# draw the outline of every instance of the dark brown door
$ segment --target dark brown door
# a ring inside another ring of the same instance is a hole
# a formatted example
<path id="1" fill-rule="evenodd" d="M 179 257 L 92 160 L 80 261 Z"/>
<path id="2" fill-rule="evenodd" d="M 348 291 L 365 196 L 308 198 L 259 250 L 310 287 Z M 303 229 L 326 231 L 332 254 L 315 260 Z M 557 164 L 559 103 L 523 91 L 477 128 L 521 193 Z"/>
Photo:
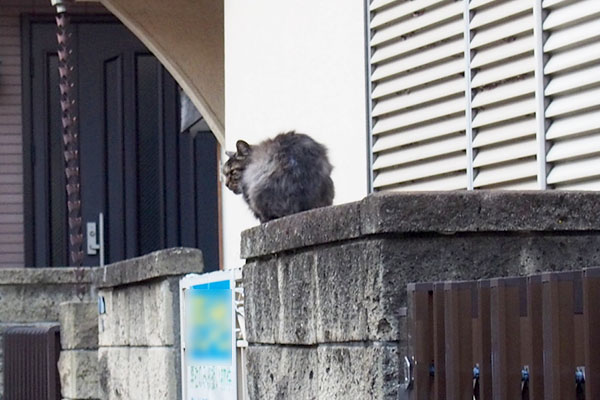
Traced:
<path id="1" fill-rule="evenodd" d="M 216 143 L 210 131 L 193 137 L 179 133 L 178 89 L 174 80 L 155 58 L 125 27 L 117 22 L 74 20 L 74 45 L 77 57 L 77 69 L 83 232 L 85 238 L 86 222 L 98 222 L 99 213 L 104 213 L 106 262 L 112 262 L 173 246 L 200 247 L 203 251 L 207 269 L 218 269 L 217 174 Z M 29 266 L 67 266 L 67 241 L 66 216 L 55 29 L 52 22 L 30 22 L 30 62 L 31 172 L 28 220 Z M 86 255 L 84 265 L 98 265 L 98 255 Z"/>

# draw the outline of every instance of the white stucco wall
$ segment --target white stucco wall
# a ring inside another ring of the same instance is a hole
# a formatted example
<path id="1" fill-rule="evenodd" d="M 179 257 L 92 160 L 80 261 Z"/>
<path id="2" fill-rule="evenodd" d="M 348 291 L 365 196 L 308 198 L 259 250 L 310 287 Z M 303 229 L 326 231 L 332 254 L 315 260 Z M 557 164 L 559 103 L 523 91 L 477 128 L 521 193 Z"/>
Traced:
<path id="1" fill-rule="evenodd" d="M 234 150 L 236 140 L 241 138 L 253 144 L 281 132 L 294 129 L 310 135 L 328 147 L 331 161 L 334 166 L 333 177 L 336 189 L 335 204 L 357 200 L 367 195 L 367 154 L 365 69 L 364 2 L 360 0 L 252 0 L 225 0 L 225 109 L 226 145 L 229 150 Z M 239 257 L 239 236 L 241 231 L 258 223 L 240 197 L 223 188 L 223 240 L 224 264 L 227 269 L 243 264 Z"/>

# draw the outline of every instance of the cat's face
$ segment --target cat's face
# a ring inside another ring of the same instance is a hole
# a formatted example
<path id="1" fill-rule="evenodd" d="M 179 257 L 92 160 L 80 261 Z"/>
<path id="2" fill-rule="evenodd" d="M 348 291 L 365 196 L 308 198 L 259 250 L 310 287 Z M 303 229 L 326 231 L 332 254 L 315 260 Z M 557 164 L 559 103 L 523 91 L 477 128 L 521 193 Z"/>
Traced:
<path id="1" fill-rule="evenodd" d="M 250 145 L 244 141 L 240 140 L 236 144 L 236 152 L 226 152 L 229 158 L 222 168 L 222 170 L 225 180 L 226 187 L 236 194 L 241 194 L 242 192 L 241 181 L 243 172 L 247 166 L 252 149 Z"/>

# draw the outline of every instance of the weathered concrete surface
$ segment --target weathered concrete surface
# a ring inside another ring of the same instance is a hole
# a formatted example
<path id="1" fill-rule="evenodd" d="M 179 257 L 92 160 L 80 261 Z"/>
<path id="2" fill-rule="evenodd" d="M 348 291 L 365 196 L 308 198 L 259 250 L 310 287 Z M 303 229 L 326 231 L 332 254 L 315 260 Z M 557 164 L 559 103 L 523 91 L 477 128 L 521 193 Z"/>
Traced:
<path id="1" fill-rule="evenodd" d="M 173 277 L 154 281 L 150 281 L 142 285 L 118 286 L 114 288 L 101 289 L 98 294 L 105 300 L 106 313 L 99 315 L 99 340 L 100 346 L 173 346 L 176 342 L 176 336 L 179 332 L 178 325 L 173 322 L 179 319 L 178 286 L 178 278 Z"/>
<path id="2" fill-rule="evenodd" d="M 99 399 L 99 383 L 98 354 L 96 350 L 62 350 L 60 356 L 58 366 L 61 384 L 61 393 L 63 398 L 72 399 Z"/>
<path id="3" fill-rule="evenodd" d="M 399 355 L 398 346 L 393 344 L 379 343 L 363 344 L 359 344 L 286 347 L 267 345 L 252 346 L 248 350 L 248 389 L 250 399 L 325 399 L 329 400 L 366 399 L 395 399 L 401 389 L 399 383 L 401 379 L 398 375 Z"/>
<path id="4" fill-rule="evenodd" d="M 85 302 L 76 301 L 59 304 L 59 314 L 61 345 L 61 350 L 58 367 L 61 384 L 61 391 L 63 398 L 73 400 L 99 399 L 99 377 L 97 348 L 98 344 L 98 310 L 96 302 Z"/>
<path id="5" fill-rule="evenodd" d="M 104 300 L 105 310 L 99 317 L 99 346 L 98 350 L 101 398 L 130 400 L 177 399 L 181 391 L 180 373 L 181 369 L 180 353 L 179 278 L 188 273 L 203 273 L 202 253 L 198 250 L 178 248 L 156 252 L 146 256 L 113 264 L 106 267 L 106 280 L 103 269 L 98 269 L 95 277 L 99 298 Z"/>
<path id="6" fill-rule="evenodd" d="M 391 193 L 372 195 L 357 203 L 313 210 L 267 223 L 244 232 L 242 236 L 242 255 L 247 259 L 244 271 L 245 308 L 249 348 L 248 362 L 251 398 L 366 398 L 398 399 L 407 394 L 399 386 L 403 373 L 401 359 L 406 353 L 405 305 L 407 283 L 414 282 L 473 279 L 530 274 L 545 271 L 579 269 L 600 264 L 600 193 L 586 192 L 478 192 Z M 319 378 L 316 385 L 310 378 L 310 371 Z"/>
<path id="7" fill-rule="evenodd" d="M 156 278 L 163 278 L 169 276 L 180 276 L 189 273 L 195 273 L 202 272 L 203 260 L 202 253 L 199 249 L 185 248 L 173 248 L 157 251 L 143 256 L 112 264 L 105 269 L 101 268 L 96 268 L 94 272 L 94 284 L 99 288 L 119 286 L 140 282 Z"/>
<path id="8" fill-rule="evenodd" d="M 177 351 L 170 347 L 100 347 L 98 353 L 100 376 L 101 399 L 108 400 L 139 400 L 162 399 L 178 399 L 180 391 L 179 379 L 180 363 Z"/>
<path id="9" fill-rule="evenodd" d="M 96 302 L 68 302 L 60 304 L 59 309 L 59 321 L 61 328 L 60 336 L 61 338 L 61 348 L 64 350 L 72 350 L 76 349 L 80 350 L 93 349 L 97 349 L 98 345 L 98 308 Z"/>
<path id="10" fill-rule="evenodd" d="M 600 192 L 532 191 L 455 191 L 449 192 L 380 193 L 371 195 L 358 202 L 317 209 L 268 222 L 243 232 L 241 244 L 241 257 L 247 259 L 299 248 L 343 241 L 376 234 L 395 233 L 401 234 L 414 233 L 497 232 L 579 232 L 600 231 Z"/>
<path id="11" fill-rule="evenodd" d="M 314 251 L 286 254 L 261 262 L 249 262 L 244 268 L 245 307 L 247 315 L 252 317 L 247 319 L 247 335 L 250 342 L 262 343 L 303 344 L 307 345 L 345 341 L 359 341 L 370 340 L 377 341 L 398 340 L 400 323 L 393 308 L 398 307 L 397 294 L 394 290 L 389 296 L 382 296 L 381 290 L 384 286 L 381 281 L 383 271 L 381 267 L 381 241 L 358 241 L 334 247 L 320 248 Z"/>
<path id="12" fill-rule="evenodd" d="M 79 287 L 83 289 L 84 295 L 84 301 L 89 301 L 91 297 L 92 286 L 91 285 L 93 272 L 91 268 L 87 268 L 82 271 L 81 279 L 77 278 L 76 268 L 28 268 L 6 269 L 0 268 L 0 400 L 3 395 L 3 369 L 2 334 L 7 327 L 22 325 L 36 325 L 48 323 L 56 324 L 59 319 L 59 305 L 64 302 L 73 301 L 80 301 L 77 295 Z"/>
<path id="13" fill-rule="evenodd" d="M 360 219 L 360 203 L 349 203 L 341 205 L 311 210 L 268 222 L 243 232 L 241 239 L 241 258 L 249 258 L 260 255 L 272 254 L 286 250 L 305 247 L 323 243 L 339 241 L 359 237 L 361 233 L 360 228 L 356 221 Z"/>
<path id="14" fill-rule="evenodd" d="M 91 283 L 93 273 L 92 269 L 83 269 L 83 279 L 78 281 L 75 268 L 21 268 L 19 269 L 0 269 L 0 323 L 8 323 L 51 322 L 58 321 L 59 305 L 64 302 L 79 300 L 77 296 L 77 285 L 83 285 L 84 291 L 84 300 L 90 301 L 91 297 Z"/>
<path id="15" fill-rule="evenodd" d="M 124 359 L 130 364 L 119 363 L 117 368 L 138 368 L 139 356 L 154 369 L 146 380 L 153 380 L 153 375 L 166 377 L 160 383 L 152 384 L 142 397 L 130 397 L 149 399 L 176 398 L 179 391 L 179 311 L 178 278 L 190 272 L 201 273 L 203 269 L 202 253 L 198 249 L 174 248 L 153 253 L 142 257 L 113 264 L 103 268 L 84 268 L 79 276 L 76 268 L 0 269 L 0 400 L 2 396 L 2 332 L 5 327 L 23 324 L 36 324 L 60 321 L 62 350 L 60 367 L 65 390 L 64 397 L 70 399 L 98 398 L 99 394 L 92 394 L 92 388 L 99 383 L 98 374 L 94 375 L 94 361 L 99 338 L 104 353 L 108 354 L 110 349 L 117 348 L 119 354 L 132 350 Z M 99 318 L 95 292 L 99 287 L 107 305 L 107 312 Z M 118 371 L 103 371 L 103 377 L 118 377 Z M 84 288 L 83 304 L 77 296 L 78 288 Z M 157 386 L 168 380 L 170 385 L 167 389 Z M 132 376 L 132 385 L 141 384 Z M 156 356 L 164 353 L 169 355 Z M 171 387 L 174 381 L 175 389 Z"/>
<path id="16" fill-rule="evenodd" d="M 396 344 L 372 343 L 371 344 L 341 345 L 319 345 L 318 350 L 318 399 L 397 399 L 401 391 L 399 370 L 400 360 L 400 353 L 399 348 Z"/>
<path id="17" fill-rule="evenodd" d="M 271 399 L 275 400 L 298 399 L 317 399 L 318 387 L 318 353 L 315 348 L 311 347 L 252 346 L 247 349 L 247 363 L 248 393 L 250 399 Z"/>

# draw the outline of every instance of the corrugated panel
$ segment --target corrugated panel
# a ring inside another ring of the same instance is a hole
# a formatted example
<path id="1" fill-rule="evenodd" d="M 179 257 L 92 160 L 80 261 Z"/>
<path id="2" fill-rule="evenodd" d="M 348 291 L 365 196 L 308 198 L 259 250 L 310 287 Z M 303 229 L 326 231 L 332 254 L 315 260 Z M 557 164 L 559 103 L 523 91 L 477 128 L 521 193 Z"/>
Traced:
<path id="1" fill-rule="evenodd" d="M 474 130 L 473 145 L 474 151 L 473 166 L 475 170 L 473 187 L 491 186 L 509 188 L 528 186 L 536 181 L 535 157 L 537 152 L 535 130 L 535 81 L 533 73 L 535 66 L 533 54 L 534 48 L 532 2 L 525 1 L 489 2 L 483 7 L 471 7 L 475 12 L 470 26 L 476 33 L 473 40 L 480 38 L 471 63 L 471 68 L 475 71 L 472 85 L 476 90 L 472 100 L 473 116 L 472 125 Z M 511 37 L 510 32 L 515 32 Z"/>
<path id="2" fill-rule="evenodd" d="M 429 142 L 420 143 L 402 148 L 398 148 L 393 151 L 379 153 L 374 163 L 374 169 L 380 169 L 398 166 L 413 162 L 441 156 L 447 154 L 451 154 L 460 151 L 466 150 L 466 138 L 461 134 L 457 135 L 453 135 Z"/>
<path id="3" fill-rule="evenodd" d="M 373 116 L 377 116 L 409 108 L 436 100 L 442 98 L 451 96 L 464 91 L 464 79 L 461 77 L 456 77 L 452 79 L 444 81 L 438 84 L 434 84 L 424 87 L 418 87 L 413 90 L 408 89 L 401 94 L 395 96 L 384 98 L 377 102 L 372 112 Z"/>
<path id="4" fill-rule="evenodd" d="M 546 30 L 554 30 L 560 27 L 577 23 L 588 18 L 593 15 L 600 12 L 600 3 L 596 0 L 579 0 L 559 8 L 553 9 L 545 19 L 542 27 Z M 549 2 L 545 2 L 543 7 L 549 7 Z M 573 40 L 577 40 L 575 37 Z"/>
<path id="5" fill-rule="evenodd" d="M 484 188 L 495 184 L 496 188 L 501 188 L 500 184 L 529 178 L 529 182 L 533 182 L 536 180 L 537 170 L 537 165 L 535 159 L 528 158 L 530 159 L 519 160 L 506 164 L 502 164 L 488 168 L 479 170 L 474 180 L 474 186 L 477 188 Z"/>
<path id="6" fill-rule="evenodd" d="M 589 179 L 597 182 L 600 181 L 600 162 L 598 162 L 598 157 L 577 159 L 555 165 L 550 172 L 548 176 L 548 183 L 559 186 L 583 179 Z"/>
<path id="7" fill-rule="evenodd" d="M 567 136 L 577 135 L 578 134 L 595 130 L 600 130 L 600 112 L 592 112 L 594 111 L 577 115 L 566 116 L 552 122 L 546 134 L 546 138 L 549 140 L 555 139 Z"/>
<path id="8" fill-rule="evenodd" d="M 372 3 L 371 8 L 374 13 L 371 24 L 372 33 L 371 48 L 373 116 L 373 151 L 374 189 L 379 189 L 422 186 L 420 181 L 427 180 L 429 185 L 435 184 L 456 187 L 455 183 L 448 185 L 447 174 L 453 174 L 453 183 L 459 180 L 454 175 L 464 174 L 466 167 L 465 151 L 467 144 L 464 135 L 465 84 L 463 75 L 464 69 L 464 46 L 462 17 L 465 5 L 461 2 L 447 1 L 418 0 L 409 2 L 392 3 L 386 6 Z M 461 187 L 465 187 L 467 179 L 462 179 Z"/>
<path id="9" fill-rule="evenodd" d="M 392 148 L 406 145 L 417 142 L 440 137 L 453 133 L 460 132 L 464 135 L 465 120 L 464 115 L 463 115 L 427 124 L 420 124 L 409 129 L 402 130 L 401 134 L 380 135 L 375 137 L 375 141 L 373 147 L 373 151 L 377 152 L 391 149 Z"/>
<path id="10" fill-rule="evenodd" d="M 505 83 L 499 86 L 494 87 L 493 90 L 485 90 L 485 88 L 481 89 L 473 99 L 472 104 L 473 107 L 480 107 L 498 103 L 505 102 L 508 100 L 527 95 L 531 95 L 535 93 L 535 81 L 533 76 L 529 75 L 523 79 Z"/>
<path id="11" fill-rule="evenodd" d="M 565 92 L 590 86 L 599 82 L 600 78 L 600 65 L 594 65 L 573 71 L 568 71 L 562 74 L 555 74 L 552 79 L 546 87 L 545 92 L 546 96 L 551 96 L 560 94 Z"/>
<path id="12" fill-rule="evenodd" d="M 547 160 L 551 162 L 569 159 L 572 158 L 579 158 L 600 153 L 600 137 L 597 135 L 592 134 L 571 138 L 567 140 L 556 141 L 547 154 Z"/>
<path id="13" fill-rule="evenodd" d="M 377 99 L 387 95 L 392 95 L 412 87 L 424 85 L 449 77 L 455 76 L 464 71 L 464 59 L 459 55 L 442 64 L 438 65 L 429 66 L 425 68 L 414 71 L 409 74 L 397 75 L 378 80 L 372 79 L 375 86 L 372 93 L 373 99 Z"/>
<path id="14" fill-rule="evenodd" d="M 371 55 L 372 70 L 374 189 L 425 190 L 463 188 L 470 161 L 473 168 L 474 188 L 533 189 L 543 185 L 543 162 L 547 161 L 551 171 L 546 179 L 552 188 L 592 188 L 600 178 L 595 168 L 587 168 L 592 159 L 600 162 L 600 0 L 545 0 L 541 3 L 546 14 L 537 11 L 538 24 L 534 19 L 534 1 L 514 0 L 470 0 L 466 14 L 463 1 L 398 1 L 376 0 L 370 5 L 373 12 Z M 469 71 L 465 69 L 464 16 L 469 18 Z M 539 26 L 545 31 L 544 43 L 533 35 Z M 467 99 L 463 93 L 472 88 L 472 99 Z M 550 149 L 544 154 L 544 133 Z M 472 143 L 468 143 L 466 132 L 472 134 Z M 542 83 L 542 75 L 548 78 L 545 88 Z M 468 86 L 463 76 L 472 76 Z M 470 105 L 472 112 L 464 113 L 464 108 Z M 542 60 L 539 56 L 543 50 L 547 57 Z M 466 160 L 466 154 L 473 154 L 472 160 Z M 541 118 L 542 103 L 547 105 Z M 465 120 L 465 115 L 472 115 L 472 121 Z M 534 71 L 543 65 L 543 71 Z"/>
<path id="15" fill-rule="evenodd" d="M 439 175 L 443 175 L 452 172 L 461 171 L 465 169 L 465 159 L 466 157 L 464 152 L 432 160 L 425 160 L 421 162 L 404 166 L 401 168 L 394 168 L 379 170 L 374 182 L 376 188 L 382 188 L 386 186 L 398 185 L 401 183 L 406 183 L 426 178 L 430 178 Z"/>
<path id="16" fill-rule="evenodd" d="M 514 17 L 519 14 L 532 11 L 532 2 L 520 0 L 511 0 L 509 1 L 500 1 L 490 2 L 490 7 L 486 7 L 475 10 L 475 15 L 471 18 L 470 29 L 477 29 L 488 25 L 495 24 Z M 472 1 L 470 8 L 474 9 Z"/>
<path id="17" fill-rule="evenodd" d="M 504 142 L 509 142 L 513 140 L 535 135 L 536 131 L 536 126 L 535 121 L 531 118 L 525 118 L 503 124 L 489 127 L 476 135 L 473 140 L 473 147 L 476 149 L 486 146 Z"/>
<path id="18" fill-rule="evenodd" d="M 511 19 L 500 25 L 490 27 L 487 29 L 480 31 L 476 31 L 471 42 L 471 48 L 476 49 L 480 47 L 497 41 L 515 36 L 531 31 L 533 30 L 531 17 L 528 13 Z"/>
<path id="19" fill-rule="evenodd" d="M 371 45 L 376 46 L 387 41 L 402 39 L 404 35 L 416 35 L 421 30 L 428 28 L 434 29 L 443 22 L 454 17 L 459 16 L 462 12 L 461 4 L 456 2 L 443 5 L 443 6 L 422 11 L 421 15 L 414 16 L 413 13 L 400 15 L 395 18 L 391 17 L 388 13 L 376 13 L 371 22 L 371 28 L 376 30 L 371 39 Z M 413 9 L 427 3 L 442 3 L 438 0 L 433 2 L 430 1 L 424 2 L 415 1 L 403 3 Z M 395 19 L 397 20 L 404 17 L 402 21 L 382 26 L 383 24 Z M 387 18 L 377 18 L 382 15 Z"/>
<path id="20" fill-rule="evenodd" d="M 457 190 L 466 188 L 466 178 L 464 173 L 453 173 L 437 176 L 433 178 L 420 180 L 419 181 L 406 183 L 396 187 L 390 188 L 390 190 L 401 191 L 422 191 L 445 190 Z"/>
<path id="21" fill-rule="evenodd" d="M 549 104 L 544 113 L 550 124 L 545 136 L 550 145 L 546 160 L 552 165 L 547 177 L 547 183 L 558 189 L 600 189 L 600 68 L 597 63 L 600 58 L 600 1 L 555 2 L 545 1 L 543 7 L 551 7 L 543 25 L 549 36 L 544 46 L 544 51 L 549 58 L 544 70 L 550 81 L 545 90 Z"/>

